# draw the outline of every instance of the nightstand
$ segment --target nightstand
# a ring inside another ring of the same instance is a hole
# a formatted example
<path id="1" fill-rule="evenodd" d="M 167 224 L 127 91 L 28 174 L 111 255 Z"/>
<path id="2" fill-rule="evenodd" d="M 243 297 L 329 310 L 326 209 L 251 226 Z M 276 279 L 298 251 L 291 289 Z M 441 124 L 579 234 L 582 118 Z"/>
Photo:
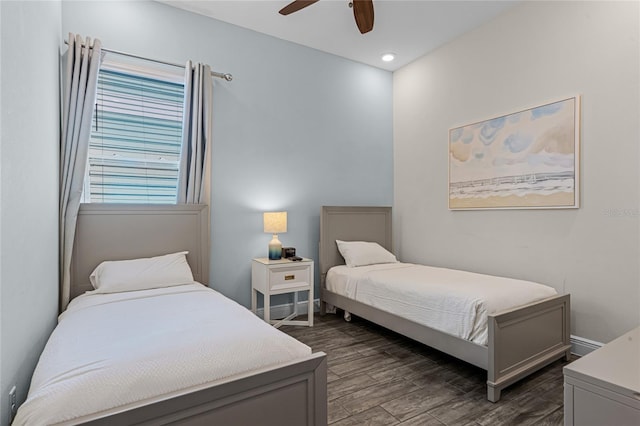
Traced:
<path id="1" fill-rule="evenodd" d="M 282 325 L 300 325 L 313 326 L 313 314 L 314 300 L 313 296 L 314 278 L 314 260 L 305 258 L 301 261 L 291 261 L 287 259 L 271 260 L 264 258 L 254 258 L 252 262 L 252 275 L 251 306 L 252 312 L 257 313 L 257 291 L 264 295 L 264 321 L 273 324 L 276 328 Z M 270 320 L 270 299 L 272 295 L 294 293 L 294 312 L 282 320 Z M 308 321 L 291 320 L 297 316 L 298 294 L 302 291 L 308 291 Z"/>

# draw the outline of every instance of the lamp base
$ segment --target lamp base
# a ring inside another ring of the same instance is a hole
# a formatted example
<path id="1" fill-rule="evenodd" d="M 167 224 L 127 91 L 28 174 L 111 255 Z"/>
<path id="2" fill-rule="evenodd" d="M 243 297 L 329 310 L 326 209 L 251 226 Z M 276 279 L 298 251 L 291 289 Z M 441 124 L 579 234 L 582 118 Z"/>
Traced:
<path id="1" fill-rule="evenodd" d="M 268 256 L 269 260 L 277 260 L 281 259 L 282 253 L 282 245 L 280 241 L 278 239 L 277 234 L 273 234 L 273 237 L 268 246 Z"/>

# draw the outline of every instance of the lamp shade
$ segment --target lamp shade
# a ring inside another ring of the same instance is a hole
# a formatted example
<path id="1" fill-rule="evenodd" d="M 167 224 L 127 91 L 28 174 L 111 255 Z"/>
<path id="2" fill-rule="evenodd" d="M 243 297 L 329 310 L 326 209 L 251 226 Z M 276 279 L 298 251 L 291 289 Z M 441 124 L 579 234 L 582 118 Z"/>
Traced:
<path id="1" fill-rule="evenodd" d="M 287 232 L 287 212 L 265 212 L 263 216 L 264 228 L 264 233 L 270 233 L 274 234 Z"/>

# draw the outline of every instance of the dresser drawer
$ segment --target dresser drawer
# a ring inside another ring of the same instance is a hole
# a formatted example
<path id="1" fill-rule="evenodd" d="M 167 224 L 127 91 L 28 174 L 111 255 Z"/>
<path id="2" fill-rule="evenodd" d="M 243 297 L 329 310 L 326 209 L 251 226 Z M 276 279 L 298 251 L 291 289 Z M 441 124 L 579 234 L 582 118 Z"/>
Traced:
<path id="1" fill-rule="evenodd" d="M 308 286 L 311 281 L 310 273 L 310 269 L 308 265 L 301 265 L 297 266 L 293 266 L 278 268 L 271 268 L 269 271 L 269 278 L 270 288 L 273 290 L 301 286 Z"/>
<path id="2" fill-rule="evenodd" d="M 564 424 L 568 426 L 590 426 L 613 425 L 619 426 L 640 425 L 640 399 L 630 398 L 589 383 L 569 377 L 565 377 L 565 389 Z"/>

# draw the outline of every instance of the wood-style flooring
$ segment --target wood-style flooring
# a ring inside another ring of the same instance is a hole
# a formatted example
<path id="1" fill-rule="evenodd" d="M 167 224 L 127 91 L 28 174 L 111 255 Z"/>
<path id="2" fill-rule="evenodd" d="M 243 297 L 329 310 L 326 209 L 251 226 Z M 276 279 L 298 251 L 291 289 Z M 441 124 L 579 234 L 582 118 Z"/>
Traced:
<path id="1" fill-rule="evenodd" d="M 562 368 L 567 362 L 557 361 L 523 380 L 505 389 L 499 402 L 491 403 L 486 400 L 486 371 L 459 360 L 355 316 L 351 322 L 345 322 L 342 315 L 315 315 L 313 327 L 283 326 L 281 330 L 310 346 L 314 352 L 323 351 L 328 355 L 328 421 L 331 426 L 362 425 L 401 425 L 405 426 L 460 425 L 486 426 L 509 425 L 563 425 L 563 381 Z"/>

